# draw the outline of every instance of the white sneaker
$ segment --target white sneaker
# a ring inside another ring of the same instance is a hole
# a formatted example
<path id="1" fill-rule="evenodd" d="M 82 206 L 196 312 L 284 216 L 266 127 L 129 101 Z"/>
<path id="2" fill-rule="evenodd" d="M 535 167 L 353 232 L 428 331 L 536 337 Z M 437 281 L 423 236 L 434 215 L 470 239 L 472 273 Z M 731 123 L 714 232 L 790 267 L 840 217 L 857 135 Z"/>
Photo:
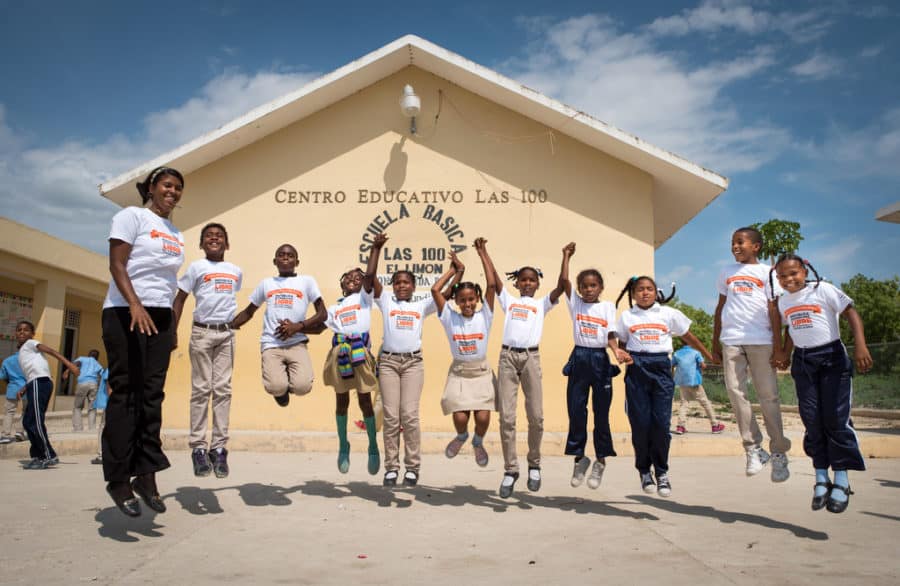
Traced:
<path id="1" fill-rule="evenodd" d="M 582 458 L 574 463 L 573 475 L 570 483 L 572 487 L 578 487 L 584 482 L 587 471 L 590 466 L 590 459 L 583 456 Z"/>
<path id="2" fill-rule="evenodd" d="M 748 449 L 746 456 L 747 456 L 746 475 L 749 476 L 753 476 L 759 473 L 768 462 L 770 458 L 769 454 L 765 450 L 760 447 Z"/>
<path id="3" fill-rule="evenodd" d="M 647 494 L 653 494 L 656 490 L 656 485 L 651 474 L 649 473 L 641 473 L 641 484 L 643 492 Z"/>
<path id="4" fill-rule="evenodd" d="M 605 463 L 598 460 L 594 462 L 587 483 L 590 489 L 596 489 L 600 486 L 605 468 Z"/>
<path id="5" fill-rule="evenodd" d="M 790 472 L 788 468 L 788 459 L 785 453 L 773 453 L 771 456 L 772 465 L 771 472 L 771 481 L 777 483 L 784 482 L 790 478 Z"/>
<path id="6" fill-rule="evenodd" d="M 657 494 L 662 497 L 667 498 L 672 495 L 672 491 L 671 486 L 667 473 L 657 474 Z"/>

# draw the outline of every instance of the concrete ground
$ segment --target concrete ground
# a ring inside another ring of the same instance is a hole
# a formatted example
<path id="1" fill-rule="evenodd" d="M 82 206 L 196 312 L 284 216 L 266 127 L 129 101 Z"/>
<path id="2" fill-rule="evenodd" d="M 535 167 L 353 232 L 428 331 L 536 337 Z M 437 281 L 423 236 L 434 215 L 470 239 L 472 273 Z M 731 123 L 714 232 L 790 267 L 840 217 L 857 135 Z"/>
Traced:
<path id="1" fill-rule="evenodd" d="M 671 459 L 673 495 L 669 500 L 641 493 L 630 456 L 611 459 L 601 488 L 570 488 L 571 459 L 551 456 L 544 460 L 544 485 L 539 493 L 528 493 L 521 478 L 514 497 L 506 501 L 496 497 L 503 466 L 496 449 L 486 470 L 475 466 L 469 446 L 452 462 L 437 454 L 424 455 L 420 487 L 388 490 L 366 473 L 363 455 L 354 452 L 350 474 L 338 474 L 333 453 L 233 451 L 229 479 L 194 478 L 187 451 L 169 451 L 173 466 L 158 477 L 169 512 L 128 519 L 115 509 L 104 490 L 100 468 L 89 463 L 90 455 L 66 455 L 55 469 L 25 472 L 17 459 L 0 459 L 0 523 L 0 565 L 4 584 L 152 583 L 156 584 L 383 583 L 480 584 L 651 583 L 665 585 L 716 583 L 763 584 L 900 584 L 897 544 L 900 529 L 900 459 L 869 459 L 869 471 L 850 476 L 855 493 L 846 514 L 809 510 L 813 478 L 808 459 L 794 456 L 790 481 L 773 485 L 766 472 L 746 479 L 741 456 Z"/>

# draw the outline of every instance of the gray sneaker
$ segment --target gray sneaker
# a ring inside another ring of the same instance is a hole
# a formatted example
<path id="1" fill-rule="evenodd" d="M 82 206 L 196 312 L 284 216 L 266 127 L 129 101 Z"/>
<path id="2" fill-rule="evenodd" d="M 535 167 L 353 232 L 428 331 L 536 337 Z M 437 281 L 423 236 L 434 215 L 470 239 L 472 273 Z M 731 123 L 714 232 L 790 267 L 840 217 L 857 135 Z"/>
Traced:
<path id="1" fill-rule="evenodd" d="M 595 490 L 600 486 L 605 468 L 605 463 L 598 460 L 594 462 L 590 475 L 587 480 L 588 487 Z"/>
<path id="2" fill-rule="evenodd" d="M 788 459 L 785 453 L 773 453 L 770 460 L 772 465 L 771 472 L 771 481 L 776 483 L 785 482 L 790 476 L 790 472 L 788 468 Z"/>
<path id="3" fill-rule="evenodd" d="M 572 487 L 578 487 L 584 482 L 587 471 L 590 466 L 590 458 L 582 456 L 581 459 L 575 461 L 572 477 L 570 483 Z"/>
<path id="4" fill-rule="evenodd" d="M 219 449 L 209 451 L 209 458 L 212 464 L 212 469 L 217 478 L 226 478 L 229 473 L 229 467 L 227 461 L 228 450 L 224 448 L 217 448 Z"/>
<path id="5" fill-rule="evenodd" d="M 0 437 L 0 444 L 6 444 L 13 443 L 14 439 L 12 437 L 6 436 L 2 436 L 4 437 Z"/>

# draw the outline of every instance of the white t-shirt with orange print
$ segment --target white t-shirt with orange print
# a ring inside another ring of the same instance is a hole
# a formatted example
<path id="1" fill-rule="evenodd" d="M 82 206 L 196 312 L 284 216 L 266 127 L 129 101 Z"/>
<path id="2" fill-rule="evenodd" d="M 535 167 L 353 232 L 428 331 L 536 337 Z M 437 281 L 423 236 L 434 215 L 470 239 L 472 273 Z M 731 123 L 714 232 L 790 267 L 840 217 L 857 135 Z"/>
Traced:
<path id="1" fill-rule="evenodd" d="M 184 261 L 184 243 L 182 234 L 170 221 L 157 215 L 147 208 L 127 207 L 113 216 L 109 240 L 120 240 L 132 246 L 126 265 L 126 269 L 134 290 L 143 307 L 172 307 L 177 287 L 177 273 Z M 128 303 L 116 286 L 115 282 L 111 280 L 102 308 L 127 307 Z"/>
<path id="2" fill-rule="evenodd" d="M 808 348 L 820 346 L 840 339 L 839 316 L 848 306 L 852 305 L 852 299 L 839 289 L 826 282 L 820 282 L 817 288 L 813 283 L 794 293 L 785 293 L 777 300 L 784 324 L 788 325 L 790 336 L 797 348 Z"/>
<path id="3" fill-rule="evenodd" d="M 608 334 L 615 331 L 616 308 L 610 301 L 600 301 L 593 303 L 587 303 L 574 291 L 570 299 L 567 295 L 567 303 L 573 323 L 573 338 L 576 346 L 595 348 L 606 348 L 608 343 Z"/>
<path id="4" fill-rule="evenodd" d="M 382 350 L 394 353 L 407 353 L 419 351 L 421 347 L 423 324 L 424 318 L 436 311 L 436 304 L 431 296 L 418 301 L 398 301 L 390 291 L 383 291 L 380 297 L 375 300 L 383 315 L 383 341 Z"/>
<path id="5" fill-rule="evenodd" d="M 286 319 L 294 323 L 298 323 L 306 318 L 308 307 L 321 297 L 317 283 L 314 278 L 304 275 L 297 275 L 288 277 L 270 277 L 263 280 L 251 294 L 249 300 L 254 305 L 260 308 L 264 302 L 266 306 L 261 343 L 261 351 L 271 348 L 288 347 L 307 341 L 308 337 L 301 332 L 285 340 L 278 338 L 275 333 L 281 320 Z"/>
<path id="6" fill-rule="evenodd" d="M 545 315 L 555 306 L 550 300 L 548 295 L 536 299 L 524 296 L 516 298 L 503 289 L 497 298 L 505 314 L 503 337 L 502 344 L 517 348 L 531 348 L 539 345 L 541 338 Z"/>
<path id="7" fill-rule="evenodd" d="M 679 310 L 654 303 L 649 309 L 643 309 L 636 305 L 620 314 L 616 326 L 616 335 L 620 343 L 620 348 L 623 344 L 627 352 L 671 353 L 673 349 L 672 336 L 681 336 L 688 332 L 692 322 Z"/>
<path id="8" fill-rule="evenodd" d="M 768 311 L 768 303 L 780 294 L 782 290 L 772 274 L 775 293 L 773 297 L 769 279 L 771 266 L 762 263 L 754 264 L 733 263 L 724 267 L 720 273 L 716 284 L 719 294 L 727 297 L 722 311 L 720 341 L 724 344 L 732 346 L 745 345 L 764 345 L 772 343 L 772 334 Z"/>

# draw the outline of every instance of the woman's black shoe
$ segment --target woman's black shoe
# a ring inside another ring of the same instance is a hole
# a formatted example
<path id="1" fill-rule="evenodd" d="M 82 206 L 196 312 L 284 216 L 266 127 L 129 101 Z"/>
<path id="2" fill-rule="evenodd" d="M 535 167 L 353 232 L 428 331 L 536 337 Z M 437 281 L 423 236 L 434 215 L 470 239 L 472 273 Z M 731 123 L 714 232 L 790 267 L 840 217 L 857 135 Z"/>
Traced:
<path id="1" fill-rule="evenodd" d="M 168 509 L 159 494 L 154 489 L 145 487 L 145 481 L 142 481 L 142 477 L 137 477 L 132 481 L 131 486 L 134 492 L 143 500 L 145 504 L 153 510 L 159 513 L 164 513 Z"/>
<path id="2" fill-rule="evenodd" d="M 137 517 L 141 515 L 141 509 L 139 501 L 134 496 L 128 488 L 128 482 L 118 482 L 120 483 L 109 482 L 106 487 L 106 490 L 114 502 L 121 512 L 130 517 Z"/>
<path id="3" fill-rule="evenodd" d="M 849 486 L 845 487 L 838 484 L 833 484 L 826 503 L 826 507 L 829 512 L 836 513 L 841 513 L 845 511 L 849 504 L 849 497 L 853 492 Z M 839 501 L 832 498 L 831 495 L 836 489 L 845 493 L 847 497 L 847 499 L 843 501 Z"/>

